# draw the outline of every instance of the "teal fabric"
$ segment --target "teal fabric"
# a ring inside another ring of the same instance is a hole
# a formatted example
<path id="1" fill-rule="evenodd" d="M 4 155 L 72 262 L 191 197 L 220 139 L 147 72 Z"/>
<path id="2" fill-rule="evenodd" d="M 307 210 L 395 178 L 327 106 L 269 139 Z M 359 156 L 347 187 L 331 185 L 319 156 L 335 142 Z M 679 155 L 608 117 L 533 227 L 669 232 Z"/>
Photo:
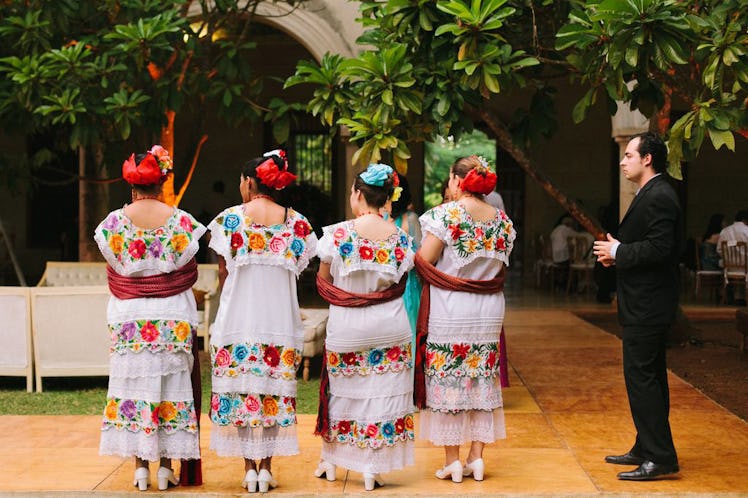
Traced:
<path id="1" fill-rule="evenodd" d="M 415 342 L 416 326 L 419 306 L 420 304 L 421 284 L 415 268 L 407 273 L 406 287 L 403 298 L 404 303 L 411 327 L 413 339 Z M 402 228 L 402 218 L 407 215 L 407 211 L 394 220 L 398 227 Z M 412 224 L 410 222 L 408 231 L 410 236 L 413 236 Z M 419 249 L 414 238 L 414 250 Z"/>

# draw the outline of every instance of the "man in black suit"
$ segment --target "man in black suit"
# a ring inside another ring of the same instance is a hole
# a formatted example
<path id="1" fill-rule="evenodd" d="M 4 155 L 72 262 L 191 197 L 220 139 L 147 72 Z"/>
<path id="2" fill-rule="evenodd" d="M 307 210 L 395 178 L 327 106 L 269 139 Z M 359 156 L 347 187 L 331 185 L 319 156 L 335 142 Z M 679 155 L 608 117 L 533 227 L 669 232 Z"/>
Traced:
<path id="1" fill-rule="evenodd" d="M 629 142 L 620 164 L 624 175 L 640 187 L 621 223 L 617 239 L 607 233 L 607 240 L 594 242 L 594 253 L 604 266 L 616 265 L 617 273 L 618 318 L 623 328 L 623 359 L 624 375 L 632 418 L 637 431 L 636 441 L 627 454 L 605 457 L 606 462 L 623 465 L 639 465 L 635 470 L 617 474 L 620 480 L 649 480 L 678 472 L 679 468 L 669 423 L 669 394 L 666 365 L 666 342 L 669 330 L 674 321 L 678 302 L 678 262 L 684 246 L 681 209 L 676 193 L 665 178 L 667 151 L 665 144 L 657 135 L 648 132 L 633 137 Z"/>

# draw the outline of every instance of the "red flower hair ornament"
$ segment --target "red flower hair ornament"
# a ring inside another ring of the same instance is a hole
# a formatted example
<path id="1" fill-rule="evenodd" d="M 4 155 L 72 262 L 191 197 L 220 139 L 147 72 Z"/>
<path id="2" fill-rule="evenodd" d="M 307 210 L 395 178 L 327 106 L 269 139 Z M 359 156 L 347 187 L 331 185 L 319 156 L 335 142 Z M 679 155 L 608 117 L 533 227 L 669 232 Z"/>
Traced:
<path id="1" fill-rule="evenodd" d="M 474 156 L 480 164 L 471 169 L 460 183 L 460 188 L 465 191 L 479 194 L 486 195 L 493 191 L 497 182 L 497 175 L 490 170 L 488 163 L 484 158 L 478 156 Z"/>
<path id="2" fill-rule="evenodd" d="M 153 185 L 163 183 L 172 169 L 172 162 L 167 150 L 159 145 L 154 145 L 146 154 L 140 163 L 136 164 L 134 152 L 123 164 L 122 169 L 122 174 L 125 181 L 132 185 Z"/>
<path id="3" fill-rule="evenodd" d="M 278 149 L 263 154 L 263 156 L 268 158 L 255 169 L 257 177 L 263 184 L 272 189 L 281 190 L 293 182 L 297 176 L 288 171 L 288 163 L 285 151 Z M 281 159 L 283 163 L 283 169 L 279 168 L 276 162 L 276 157 Z"/>

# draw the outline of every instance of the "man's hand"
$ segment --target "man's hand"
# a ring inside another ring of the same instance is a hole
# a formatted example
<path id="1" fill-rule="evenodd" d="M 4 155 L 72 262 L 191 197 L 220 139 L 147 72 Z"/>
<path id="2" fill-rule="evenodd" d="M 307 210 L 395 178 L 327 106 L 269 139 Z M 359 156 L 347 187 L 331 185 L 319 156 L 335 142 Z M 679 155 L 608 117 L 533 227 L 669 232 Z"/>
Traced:
<path id="1" fill-rule="evenodd" d="M 615 260 L 611 252 L 613 245 L 620 242 L 613 237 L 610 233 L 606 233 L 607 241 L 594 241 L 593 248 L 593 254 L 597 257 L 597 261 L 601 263 L 604 267 L 609 267 L 615 264 Z"/>

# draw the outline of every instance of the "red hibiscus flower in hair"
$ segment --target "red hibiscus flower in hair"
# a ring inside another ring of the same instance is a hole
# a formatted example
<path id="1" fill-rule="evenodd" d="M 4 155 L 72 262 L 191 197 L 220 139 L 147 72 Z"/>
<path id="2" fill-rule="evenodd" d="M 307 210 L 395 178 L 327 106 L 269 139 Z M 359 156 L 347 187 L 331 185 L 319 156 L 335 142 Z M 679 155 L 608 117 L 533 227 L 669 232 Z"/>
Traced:
<path id="1" fill-rule="evenodd" d="M 272 346 L 268 346 L 265 350 L 263 357 L 264 362 L 272 367 L 276 367 L 280 361 L 280 355 L 276 347 Z"/>

